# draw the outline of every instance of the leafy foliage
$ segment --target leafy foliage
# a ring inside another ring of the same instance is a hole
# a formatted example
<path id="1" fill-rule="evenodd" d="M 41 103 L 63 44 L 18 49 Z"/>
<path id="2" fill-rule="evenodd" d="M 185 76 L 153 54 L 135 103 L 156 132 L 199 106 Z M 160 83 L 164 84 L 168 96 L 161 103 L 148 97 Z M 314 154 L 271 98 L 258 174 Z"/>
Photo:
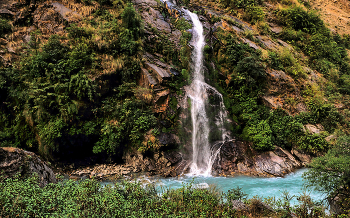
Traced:
<path id="1" fill-rule="evenodd" d="M 349 167 L 350 157 L 350 140 L 349 136 L 343 136 L 338 139 L 336 143 L 328 152 L 325 156 L 319 157 L 314 159 L 310 165 L 311 169 L 307 172 L 304 175 L 308 183 L 308 186 L 320 191 L 325 192 L 330 198 L 332 202 L 336 196 L 340 199 L 339 204 L 343 209 L 349 210 L 350 206 L 349 204 L 350 194 L 350 171 Z"/>
<path id="2" fill-rule="evenodd" d="M 0 145 L 5 146 L 15 146 L 38 151 L 46 158 L 68 158 L 85 144 L 85 150 L 79 154 L 92 152 L 94 146 L 99 152 L 120 153 L 129 144 L 142 146 L 143 134 L 155 125 L 155 119 L 148 110 L 143 110 L 146 103 L 135 99 L 133 92 L 123 98 L 129 98 L 123 106 L 123 99 L 117 98 L 118 111 L 111 116 L 99 106 L 110 100 L 100 94 L 102 89 L 98 80 L 94 81 L 97 75 L 111 77 L 108 89 L 103 94 L 108 96 L 121 95 L 123 91 L 117 88 L 120 84 L 136 81 L 140 71 L 140 57 L 139 53 L 142 43 L 143 29 L 140 18 L 131 3 L 126 4 L 122 1 L 116 2 L 118 14 L 111 14 L 107 7 L 111 7 L 112 1 L 99 1 L 99 7 L 94 14 L 94 22 L 72 24 L 67 29 L 69 38 L 62 38 L 53 34 L 46 43 L 41 43 L 38 37 L 40 33 L 34 32 L 27 55 L 23 55 L 19 64 L 12 68 L 1 69 L 0 73 L 2 94 L 1 98 L 0 113 L 4 119 L 3 124 L 0 128 Z M 119 129 L 110 123 L 112 119 L 125 125 Z M 89 1 L 85 1 L 84 4 L 96 4 Z M 113 139 L 117 139 L 117 144 L 112 143 Z M 102 78 L 106 81 L 110 78 Z M 97 117 L 92 115 L 98 113 Z M 126 135 L 125 131 L 130 131 Z"/>
<path id="3" fill-rule="evenodd" d="M 220 2 L 224 7 L 241 8 L 245 8 L 249 6 L 255 5 L 262 4 L 263 1 L 261 0 L 220 0 Z"/>
<path id="4" fill-rule="evenodd" d="M 315 214 L 325 217 L 324 209 L 313 202 L 308 195 L 302 195 L 298 197 L 299 204 L 289 207 L 291 198 L 280 200 L 275 200 L 264 203 L 268 203 L 269 207 L 274 208 L 275 212 L 257 210 L 263 202 L 258 198 L 247 199 L 245 193 L 238 188 L 231 190 L 225 194 L 222 194 L 214 187 L 206 189 L 195 189 L 193 182 L 178 189 L 167 189 L 163 191 L 161 196 L 158 194 L 155 186 L 151 184 L 145 186 L 138 182 L 120 182 L 102 187 L 98 181 L 88 179 L 79 181 L 69 180 L 62 180 L 55 184 L 51 183 L 42 188 L 38 186 L 38 177 L 32 177 L 21 181 L 18 176 L 14 178 L 0 178 L 0 215 L 11 217 L 17 216 L 24 217 L 42 216 L 57 217 L 109 217 L 113 216 L 122 217 L 230 217 L 241 217 L 251 215 L 252 211 L 256 211 L 256 215 L 262 215 L 282 217 L 284 215 L 288 215 L 293 212 L 300 216 L 304 214 L 311 215 Z M 231 200 L 244 200 L 249 209 L 240 211 L 233 210 Z"/>
<path id="5" fill-rule="evenodd" d="M 11 24 L 8 23 L 8 20 L 0 18 L 0 37 L 2 37 L 7 33 L 11 32 L 12 31 L 12 27 Z"/>

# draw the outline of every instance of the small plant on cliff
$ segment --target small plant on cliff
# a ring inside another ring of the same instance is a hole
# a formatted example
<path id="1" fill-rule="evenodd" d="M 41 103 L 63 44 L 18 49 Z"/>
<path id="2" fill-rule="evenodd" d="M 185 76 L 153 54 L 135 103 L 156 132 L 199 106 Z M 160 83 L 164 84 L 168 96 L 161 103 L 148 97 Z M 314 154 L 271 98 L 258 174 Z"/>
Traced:
<path id="1" fill-rule="evenodd" d="M 13 25 L 9 24 L 8 20 L 0 18 L 0 37 L 4 37 L 4 35 L 12 31 L 12 26 Z"/>

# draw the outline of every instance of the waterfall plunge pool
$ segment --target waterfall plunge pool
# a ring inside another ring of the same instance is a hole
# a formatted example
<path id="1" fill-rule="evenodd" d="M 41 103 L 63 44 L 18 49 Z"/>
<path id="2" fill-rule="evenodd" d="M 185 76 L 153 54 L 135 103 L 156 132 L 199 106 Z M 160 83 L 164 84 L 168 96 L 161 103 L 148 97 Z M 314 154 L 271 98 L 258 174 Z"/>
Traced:
<path id="1" fill-rule="evenodd" d="M 282 197 L 282 191 L 288 191 L 290 196 L 298 196 L 306 192 L 315 201 L 322 201 L 326 196 L 322 193 L 308 189 L 306 190 L 304 186 L 305 182 L 302 177 L 302 174 L 309 169 L 303 168 L 305 169 L 300 169 L 283 177 L 274 177 L 270 178 L 260 177 L 238 176 L 232 177 L 212 177 L 196 176 L 198 177 L 188 176 L 176 177 L 170 178 L 141 176 L 135 179 L 135 180 L 144 184 L 148 184 L 153 183 L 159 193 L 166 189 L 175 189 L 180 188 L 187 184 L 193 183 L 193 187 L 202 188 L 209 188 L 209 186 L 213 185 L 220 191 L 224 193 L 233 188 L 240 187 L 244 193 L 248 194 L 248 198 L 252 198 L 254 195 L 262 198 L 273 197 L 277 199 Z M 292 205 L 298 203 L 295 197 L 291 202 Z M 102 185 L 113 184 L 109 182 L 103 182 Z"/>

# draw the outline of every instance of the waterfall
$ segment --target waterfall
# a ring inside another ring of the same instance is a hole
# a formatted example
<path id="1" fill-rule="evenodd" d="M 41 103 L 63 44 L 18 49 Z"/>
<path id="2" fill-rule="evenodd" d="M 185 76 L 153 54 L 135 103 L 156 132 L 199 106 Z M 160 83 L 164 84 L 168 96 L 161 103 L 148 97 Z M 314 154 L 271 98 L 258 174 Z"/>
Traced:
<path id="1" fill-rule="evenodd" d="M 187 97 L 189 97 L 191 101 L 192 136 L 192 162 L 190 166 L 190 170 L 189 175 L 193 175 L 210 176 L 214 162 L 218 155 L 222 144 L 229 136 L 229 132 L 225 129 L 224 122 L 227 118 L 226 110 L 223 103 L 223 97 L 216 89 L 205 82 L 203 64 L 203 54 L 205 43 L 205 38 L 203 32 L 203 26 L 197 15 L 187 10 L 184 11 L 191 17 L 193 25 L 193 31 L 192 40 L 194 47 L 192 54 L 192 82 L 187 92 Z M 217 130 L 221 132 L 221 142 L 211 145 L 209 141 L 209 137 L 211 130 L 209 126 L 209 119 L 207 113 L 208 108 L 214 106 L 209 104 L 209 95 L 215 96 L 218 100 L 219 104 L 215 107 L 212 116 Z"/>

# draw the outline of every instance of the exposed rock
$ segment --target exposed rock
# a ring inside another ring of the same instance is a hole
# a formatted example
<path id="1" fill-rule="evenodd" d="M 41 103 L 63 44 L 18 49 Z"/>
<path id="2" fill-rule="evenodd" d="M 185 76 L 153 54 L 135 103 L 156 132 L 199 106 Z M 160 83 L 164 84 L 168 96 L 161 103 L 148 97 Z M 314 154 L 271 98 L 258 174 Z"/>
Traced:
<path id="1" fill-rule="evenodd" d="M 244 38 L 241 40 L 245 43 L 246 43 L 252 48 L 257 49 L 255 50 L 262 49 L 257 45 L 255 45 L 257 44 L 248 39 Z"/>
<path id="2" fill-rule="evenodd" d="M 282 107 L 283 105 L 279 100 L 279 98 L 272 96 L 263 96 L 262 98 L 263 102 L 267 107 L 275 109 L 278 108 Z"/>
<path id="3" fill-rule="evenodd" d="M 221 148 L 220 155 L 220 159 L 214 164 L 213 169 L 221 175 L 230 175 L 241 174 L 257 176 L 283 176 L 289 173 L 302 166 L 305 166 L 307 156 L 306 154 L 305 160 L 300 160 L 299 156 L 294 156 L 286 150 L 276 146 L 275 150 L 273 151 L 264 152 L 260 154 L 255 154 L 255 151 L 251 150 L 248 144 L 240 141 L 228 141 L 223 144 Z M 305 156 L 298 153 L 301 157 Z"/>
<path id="4" fill-rule="evenodd" d="M 180 142 L 180 140 L 178 136 L 174 134 L 170 133 L 161 133 L 158 138 L 160 143 L 164 145 L 178 145 Z"/>
<path id="5" fill-rule="evenodd" d="M 53 2 L 55 3 L 51 3 L 51 4 L 56 12 L 57 12 L 67 21 L 72 21 L 76 19 L 76 17 L 81 18 L 81 17 L 77 12 L 73 11 L 72 10 L 67 8 L 63 5 L 57 2 Z"/>
<path id="6" fill-rule="evenodd" d="M 39 185 L 42 187 L 49 183 L 53 183 L 57 181 L 56 180 L 54 173 L 50 167 L 35 154 L 31 152 L 25 151 L 21 149 L 9 147 L 0 148 L 0 173 L 6 177 L 11 177 L 18 173 L 22 176 L 27 177 L 32 175 L 36 173 L 39 179 Z"/>
<path id="7" fill-rule="evenodd" d="M 294 48 L 292 46 L 285 42 L 279 39 L 277 39 L 277 42 L 284 47 L 290 49 L 288 50 L 292 50 Z"/>
<path id="8" fill-rule="evenodd" d="M 272 23 L 268 23 L 270 27 L 271 32 L 276 33 L 274 34 L 278 34 L 282 32 L 283 28 L 282 27 L 277 25 L 277 24 Z"/>
<path id="9" fill-rule="evenodd" d="M 239 200 L 233 200 L 231 201 L 232 205 L 232 209 L 239 211 L 248 210 L 248 206 L 246 204 Z"/>
<path id="10" fill-rule="evenodd" d="M 169 96 L 170 90 L 168 89 L 162 90 L 164 89 L 157 89 L 159 90 L 155 90 L 154 105 L 154 112 L 159 113 L 165 112 L 168 108 L 169 100 Z"/>
<path id="11" fill-rule="evenodd" d="M 147 69 L 152 71 L 157 78 L 157 80 L 161 83 L 165 82 L 163 81 L 169 79 L 171 76 L 167 71 L 161 68 L 156 66 L 156 65 L 149 63 L 147 63 L 145 64 Z"/>
<path id="12" fill-rule="evenodd" d="M 304 166 L 305 166 L 310 163 L 312 158 L 311 157 L 311 156 L 300 151 L 293 149 L 292 149 L 291 153 L 297 157 L 300 161 L 303 167 Z"/>
<path id="13" fill-rule="evenodd" d="M 296 109 L 299 113 L 302 112 L 307 112 L 308 110 L 307 111 L 307 106 L 303 103 L 299 103 L 296 105 Z"/>
<path id="14" fill-rule="evenodd" d="M 146 6 L 144 7 L 149 6 L 153 7 L 158 5 L 157 1 L 153 0 L 134 0 L 134 4 L 137 5 Z"/>
<path id="15" fill-rule="evenodd" d="M 0 16 L 2 17 L 9 18 L 13 18 L 15 15 L 15 13 L 7 9 L 0 9 Z"/>
<path id="16" fill-rule="evenodd" d="M 282 176 L 293 171 L 296 168 L 301 167 L 301 164 L 297 162 L 293 156 L 287 151 L 282 149 L 283 148 L 276 147 L 275 151 L 272 151 L 266 152 L 256 157 L 255 158 L 255 163 L 257 172 L 261 172 L 260 171 L 264 174 L 265 173 L 275 176 Z"/>
<path id="17" fill-rule="evenodd" d="M 169 97 L 168 96 L 170 92 L 170 90 L 169 89 L 165 89 L 165 90 L 160 91 L 156 93 L 155 99 L 155 103 L 158 104 L 160 104 L 164 103 L 165 99 Z"/>
<path id="18" fill-rule="evenodd" d="M 279 45 L 278 45 L 267 37 L 265 36 L 258 36 L 255 38 L 259 39 L 262 44 L 268 49 L 273 50 L 277 50 L 279 47 Z"/>
<path id="19" fill-rule="evenodd" d="M 183 160 L 182 154 L 181 153 L 177 151 L 172 150 L 170 151 L 163 152 L 163 156 L 167 159 L 168 159 L 171 164 L 176 164 Z"/>
<path id="20" fill-rule="evenodd" d="M 304 127 L 306 130 L 307 131 L 312 134 L 318 134 L 322 132 L 323 130 L 324 132 L 324 129 L 322 125 L 320 124 L 313 125 L 311 124 L 306 124 Z"/>
<path id="21" fill-rule="evenodd" d="M 330 142 L 336 139 L 337 137 L 334 135 L 330 135 L 324 139 L 328 142 Z"/>
<path id="22" fill-rule="evenodd" d="M 169 40 L 173 42 L 173 44 L 174 42 L 176 46 L 179 50 L 181 48 L 180 41 L 182 35 L 181 31 L 177 30 L 173 30 L 171 34 L 169 34 Z"/>
<path id="23" fill-rule="evenodd" d="M 43 4 L 45 5 L 40 5 L 35 11 L 33 17 L 33 22 L 35 26 L 37 26 L 40 31 L 44 34 L 54 34 L 59 32 L 63 32 L 65 26 L 64 23 L 65 19 L 59 12 L 55 10 L 53 6 L 51 5 Z"/>
<path id="24" fill-rule="evenodd" d="M 141 71 L 142 73 L 140 78 L 139 85 L 147 88 L 152 87 L 158 85 L 157 81 L 153 78 L 151 74 L 146 69 L 142 68 Z"/>
<path id="25" fill-rule="evenodd" d="M 169 23 L 166 22 L 160 12 L 152 8 L 149 8 L 149 12 L 144 11 L 146 12 L 141 13 L 141 15 L 145 23 L 146 23 L 157 29 L 158 31 L 167 33 L 171 33 L 171 28 L 169 24 Z"/>
<path id="26" fill-rule="evenodd" d="M 92 167 L 86 167 L 80 168 L 76 170 L 72 170 L 69 172 L 70 178 L 80 177 L 86 177 L 90 178 L 94 177 L 100 180 L 114 180 L 118 179 L 123 176 L 130 175 L 130 174 L 143 172 L 149 175 L 155 175 L 155 174 L 166 177 L 169 176 L 176 176 L 183 172 L 177 169 L 180 164 L 182 160 L 182 156 L 179 152 L 175 151 L 170 151 L 158 152 L 154 153 L 153 157 L 150 157 L 137 151 L 126 151 L 123 157 L 125 164 L 99 164 Z"/>

